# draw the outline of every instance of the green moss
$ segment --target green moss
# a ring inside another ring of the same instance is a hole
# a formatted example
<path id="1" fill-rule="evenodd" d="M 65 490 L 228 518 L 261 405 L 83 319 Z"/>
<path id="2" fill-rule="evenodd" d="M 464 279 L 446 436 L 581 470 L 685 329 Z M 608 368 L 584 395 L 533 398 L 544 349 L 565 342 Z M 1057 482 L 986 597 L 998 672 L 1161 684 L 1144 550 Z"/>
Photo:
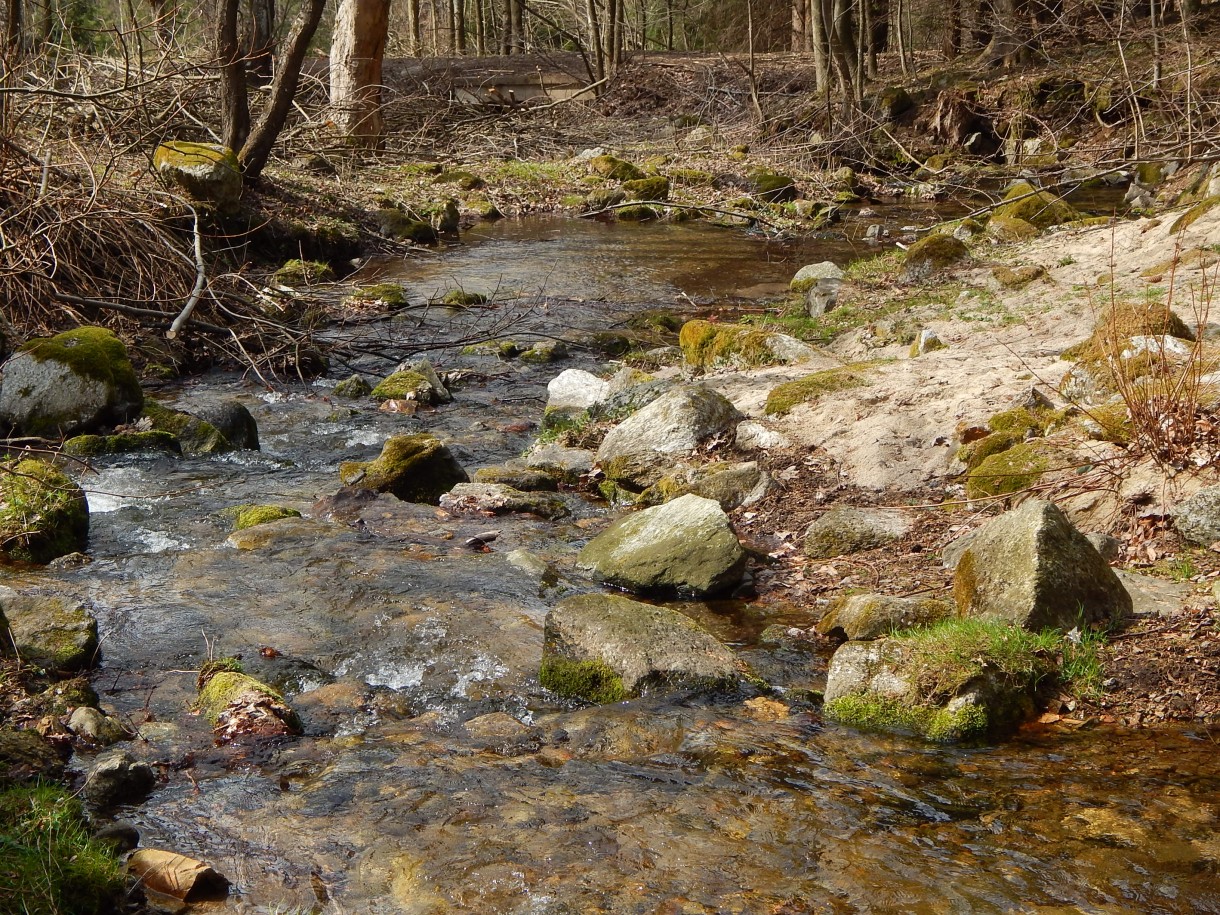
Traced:
<path id="1" fill-rule="evenodd" d="M 655 176 L 623 182 L 622 187 L 630 200 L 641 201 L 665 201 L 669 198 L 670 185 L 669 178 L 662 176 Z"/>
<path id="2" fill-rule="evenodd" d="M 631 163 L 611 155 L 601 155 L 589 160 L 589 169 L 591 173 L 600 177 L 621 182 L 637 180 L 645 177 L 645 173 L 640 169 Z"/>
<path id="3" fill-rule="evenodd" d="M 154 430 L 168 433 L 176 437 L 182 450 L 189 454 L 212 454 L 235 450 L 233 446 L 223 434 L 214 425 L 188 413 L 170 409 L 155 401 L 146 401 L 141 416 L 148 421 Z"/>
<path id="4" fill-rule="evenodd" d="M 1171 227 L 1171 233 L 1177 233 L 1187 228 L 1208 212 L 1220 204 L 1220 195 L 1216 195 L 1204 199 L 1190 207 L 1175 220 Z"/>
<path id="5" fill-rule="evenodd" d="M 44 564 L 57 557 L 82 550 L 86 547 L 89 522 L 87 503 L 81 488 L 50 464 L 36 459 L 25 459 L 0 464 L 0 555 L 22 561 Z"/>
<path id="6" fill-rule="evenodd" d="M 1046 228 L 1079 219 L 1081 214 L 1070 205 L 1049 192 L 1036 189 L 1028 182 L 1021 181 L 1016 183 L 1005 193 L 1004 202 L 994 210 L 993 217 L 1020 219 L 1040 229 Z"/>
<path id="7" fill-rule="evenodd" d="M 226 146 L 185 141 L 169 141 L 158 146 L 153 155 L 153 169 L 168 178 L 190 198 L 198 203 L 215 206 L 226 212 L 235 209 L 241 194 L 242 180 L 240 163 L 234 151 Z"/>
<path id="8" fill-rule="evenodd" d="M 3 911 L 25 915 L 98 915 L 122 910 L 127 888 L 122 868 L 111 847 L 92 839 L 81 802 L 60 787 L 40 785 L 25 787 L 13 787 L 0 791 L 0 907 Z"/>
<path id="9" fill-rule="evenodd" d="M 1045 268 L 1038 266 L 1022 266 L 1015 269 L 1002 265 L 993 268 L 993 275 L 999 284 L 1005 288 L 1020 288 L 1046 275 Z"/>
<path id="10" fill-rule="evenodd" d="M 313 285 L 317 283 L 333 281 L 334 277 L 334 271 L 327 262 L 292 259 L 285 262 L 275 273 L 273 279 L 278 283 L 285 286 Z"/>
<path id="11" fill-rule="evenodd" d="M 379 208 L 374 215 L 380 232 L 384 235 L 398 240 L 409 241 L 421 245 L 433 245 L 438 241 L 437 231 L 430 221 L 408 213 L 396 207 Z"/>
<path id="12" fill-rule="evenodd" d="M 138 403 L 141 399 L 139 383 L 132 367 L 124 344 L 112 331 L 99 327 L 81 327 L 47 338 L 32 339 L 21 346 L 18 351 L 27 353 L 39 362 L 53 360 L 70 367 L 75 374 L 105 382 L 133 395 L 130 399 Z"/>
<path id="13" fill-rule="evenodd" d="M 454 184 L 467 191 L 480 190 L 486 186 L 486 182 L 469 171 L 458 169 L 439 173 L 434 179 L 435 184 Z"/>
<path id="14" fill-rule="evenodd" d="M 774 173 L 767 170 L 758 170 L 749 175 L 756 196 L 761 200 L 770 204 L 775 204 L 793 201 L 800 195 L 794 181 L 790 176 Z"/>
<path id="15" fill-rule="evenodd" d="M 997 214 L 993 214 L 987 224 L 987 233 L 1001 242 L 1013 242 L 1031 238 L 1039 234 L 1038 228 L 1028 221 L 1012 216 Z"/>
<path id="16" fill-rule="evenodd" d="M 979 462 L 976 467 L 967 474 L 966 493 L 968 498 L 974 499 L 1006 495 L 1023 490 L 1035 484 L 1052 465 L 1047 448 L 1039 442 L 1029 442 L 1014 445 Z"/>
<path id="17" fill-rule="evenodd" d="M 593 191 L 585 197 L 582 205 L 587 212 L 598 212 L 617 205 L 626 200 L 626 194 L 622 189 L 615 188 L 613 189 L 602 189 Z"/>
<path id="18" fill-rule="evenodd" d="M 232 530 L 238 531 L 258 525 L 286 518 L 302 518 L 300 511 L 282 506 L 270 505 L 248 505 L 239 507 Z"/>
<path id="19" fill-rule="evenodd" d="M 62 453 L 80 457 L 90 457 L 113 454 L 165 451 L 173 453 L 181 453 L 181 447 L 176 436 L 170 432 L 155 430 L 141 432 L 128 432 L 105 436 L 97 435 L 86 435 L 76 436 L 63 442 Z"/>
<path id="20" fill-rule="evenodd" d="M 604 662 L 599 660 L 575 661 L 557 657 L 545 657 L 542 662 L 539 674 L 539 684 L 564 698 L 578 699 L 597 704 L 606 704 L 618 702 L 630 697 L 620 676 Z"/>
<path id="21" fill-rule="evenodd" d="M 340 477 L 344 484 L 380 492 L 388 492 L 403 500 L 437 504 L 439 497 L 458 483 L 468 481 L 467 475 L 446 447 L 434 437 L 425 433 L 409 435 L 396 435 L 387 440 L 380 455 L 372 462 L 341 462 Z"/>
<path id="22" fill-rule="evenodd" d="M 241 673 L 245 670 L 240 658 L 228 656 L 210 660 L 203 663 L 197 678 L 197 689 L 202 690 L 215 675 L 222 672 L 230 672 Z"/>
<path id="23" fill-rule="evenodd" d="M 358 399 L 371 395 L 372 387 L 361 375 L 354 375 L 337 383 L 333 392 L 335 396 L 351 399 Z"/>
<path id="24" fill-rule="evenodd" d="M 766 415 L 783 415 L 799 404 L 813 401 L 825 395 L 861 386 L 866 383 L 866 376 L 863 370 L 868 366 L 864 363 L 857 363 L 842 367 L 821 371 L 808 376 L 778 385 L 768 395 L 764 411 Z"/>
<path id="25" fill-rule="evenodd" d="M 1120 302 L 1105 309 L 1099 317 L 1089 338 L 1065 350 L 1062 355 L 1064 359 L 1076 361 L 1088 369 L 1096 379 L 1113 381 L 1115 371 L 1121 371 L 1124 380 L 1133 381 L 1157 368 L 1159 361 L 1149 353 L 1126 359 L 1121 358 L 1122 352 L 1128 348 L 1131 338 L 1137 336 L 1160 337 L 1166 335 L 1189 341 L 1194 340 L 1194 335 L 1181 318 L 1166 305 L 1158 302 Z"/>
<path id="26" fill-rule="evenodd" d="M 698 186 L 709 186 L 715 177 L 710 172 L 688 168 L 675 168 L 670 170 L 669 175 L 672 182 L 683 185 Z"/>
<path id="27" fill-rule="evenodd" d="M 907 278 L 923 278 L 958 262 L 969 258 L 969 250 L 963 242 L 951 235 L 943 233 L 932 233 L 911 246 L 905 254 L 904 269 Z"/>
<path id="28" fill-rule="evenodd" d="M 381 283 L 359 288 L 344 300 L 345 305 L 369 303 L 375 303 L 390 308 L 400 308 L 409 305 L 406 288 L 400 284 L 394 283 Z"/>
<path id="29" fill-rule="evenodd" d="M 953 712 L 944 707 L 937 708 L 907 705 L 904 701 L 857 694 L 832 699 L 824 708 L 825 717 L 844 725 L 864 730 L 909 732 L 935 742 L 967 742 L 982 739 L 988 734 L 991 725 L 986 710 L 976 705 L 965 705 Z"/>
<path id="30" fill-rule="evenodd" d="M 634 205 L 622 207 L 614 211 L 616 218 L 623 221 L 630 221 L 641 222 L 655 220 L 661 218 L 661 213 L 656 209 L 652 207 L 644 205 Z"/>
<path id="31" fill-rule="evenodd" d="M 288 706 L 283 696 L 267 684 L 239 672 L 223 670 L 212 674 L 199 693 L 195 707 L 211 724 L 216 725 L 222 713 L 236 702 L 246 696 L 264 696 L 283 706 L 288 713 L 283 721 L 290 728 L 299 732 L 301 725 L 300 720 Z"/>
<path id="32" fill-rule="evenodd" d="M 518 358 L 525 363 L 539 365 L 552 363 L 568 358 L 569 354 L 566 344 L 561 341 L 540 341 L 519 353 Z"/>
<path id="33" fill-rule="evenodd" d="M 462 308 L 479 306 L 487 303 L 489 297 L 480 293 L 470 292 L 460 289 L 454 289 L 445 293 L 441 300 L 441 304 L 452 307 L 458 307 Z"/>
<path id="34" fill-rule="evenodd" d="M 378 401 L 409 399 L 415 399 L 425 403 L 431 399 L 432 383 L 424 376 L 416 371 L 404 370 L 393 373 L 373 388 L 369 396 Z"/>
<path id="35" fill-rule="evenodd" d="M 719 324 L 697 319 L 684 323 L 679 334 L 679 342 L 685 361 L 690 365 L 708 368 L 718 365 L 731 364 L 743 367 L 756 367 L 777 361 L 767 344 L 772 332 L 757 327 Z"/>
<path id="36" fill-rule="evenodd" d="M 1096 423 L 1100 431 L 1096 437 L 1101 440 L 1121 444 L 1127 444 L 1131 442 L 1134 430 L 1129 410 L 1125 402 L 1120 401 L 1095 406 L 1087 409 L 1086 417 Z"/>

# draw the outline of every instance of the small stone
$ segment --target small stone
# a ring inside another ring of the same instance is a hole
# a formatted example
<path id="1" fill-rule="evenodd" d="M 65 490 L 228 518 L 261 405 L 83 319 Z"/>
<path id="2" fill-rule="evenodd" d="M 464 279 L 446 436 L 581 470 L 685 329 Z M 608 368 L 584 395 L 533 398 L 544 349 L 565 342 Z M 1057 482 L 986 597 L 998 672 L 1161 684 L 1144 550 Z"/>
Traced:
<path id="1" fill-rule="evenodd" d="M 86 706 L 82 706 L 75 709 L 69 719 L 68 726 L 74 733 L 94 743 L 106 746 L 128 738 L 129 734 L 120 721 L 103 713 L 98 709 Z"/>

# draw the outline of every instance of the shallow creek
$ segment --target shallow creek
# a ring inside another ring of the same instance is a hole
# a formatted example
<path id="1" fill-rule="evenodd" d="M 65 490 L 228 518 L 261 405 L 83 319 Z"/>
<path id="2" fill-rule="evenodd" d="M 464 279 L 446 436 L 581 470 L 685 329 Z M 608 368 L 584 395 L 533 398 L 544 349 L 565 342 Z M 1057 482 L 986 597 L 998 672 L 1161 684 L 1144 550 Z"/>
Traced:
<path id="1" fill-rule="evenodd" d="M 118 813 L 139 826 L 144 842 L 204 859 L 235 882 L 231 898 L 202 908 L 222 912 L 445 913 L 1220 913 L 1220 755 L 1207 736 L 1186 731 L 1031 733 L 995 748 L 953 749 L 824 725 L 813 709 L 683 696 L 576 710 L 557 703 L 537 685 L 544 614 L 562 596 L 597 587 L 574 570 L 573 558 L 606 508 L 569 494 L 573 517 L 553 523 L 523 518 L 456 517 L 388 498 L 326 519 L 312 516 L 314 501 L 337 490 L 339 460 L 372 458 L 390 433 L 427 430 L 450 442 L 467 469 L 504 461 L 525 449 L 545 401 L 545 382 L 569 363 L 536 367 L 450 351 L 434 355 L 440 369 L 473 371 L 453 405 L 407 417 L 332 398 L 333 380 L 268 391 L 235 378 L 213 378 L 161 398 L 220 393 L 242 399 L 259 422 L 263 450 L 211 458 L 113 460 L 85 478 L 92 510 L 91 565 L 78 570 L 24 575 L 16 584 L 69 590 L 89 600 L 102 625 L 104 659 L 94 681 L 104 702 L 141 726 L 133 751 L 159 764 L 165 777 L 145 805 Z M 425 295 L 449 273 L 473 291 L 518 287 L 587 300 L 634 299 L 641 304 L 718 300 L 784 284 L 799 264 L 825 257 L 692 227 L 661 233 L 583 225 L 569 238 L 537 223 L 514 242 L 510 226 L 468 249 L 398 267 L 402 280 Z M 196 671 L 207 655 L 242 654 L 251 673 L 282 686 L 306 722 L 306 736 L 277 746 L 215 747 L 207 723 L 190 714 Z M 798 610 L 770 607 L 765 597 L 750 604 L 680 605 L 762 668 L 775 667 L 790 686 L 819 687 L 826 660 L 815 656 L 780 657 L 755 645 L 764 624 L 810 622 Z M 293 506 L 307 517 L 261 528 L 256 550 L 235 549 L 223 509 L 246 501 Z M 377 330 L 387 347 L 419 330 L 406 318 Z M 557 580 L 509 559 L 517 549 L 552 563 Z M 501 531 L 490 552 L 475 552 L 463 542 L 489 527 Z M 526 726 L 514 729 L 466 721 L 503 711 Z M 542 321 L 554 331 L 582 322 L 556 307 Z M 576 269 L 581 259 L 605 264 L 599 272 Z"/>

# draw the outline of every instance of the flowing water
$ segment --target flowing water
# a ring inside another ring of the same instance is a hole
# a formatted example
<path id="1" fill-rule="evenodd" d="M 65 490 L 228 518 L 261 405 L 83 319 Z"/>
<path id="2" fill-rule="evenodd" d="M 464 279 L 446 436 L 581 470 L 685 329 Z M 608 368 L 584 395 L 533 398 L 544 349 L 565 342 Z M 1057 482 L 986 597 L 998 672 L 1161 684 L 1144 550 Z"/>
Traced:
<path id="1" fill-rule="evenodd" d="M 147 803 L 118 813 L 139 825 L 145 843 L 204 859 L 234 881 L 234 894 L 203 909 L 222 912 L 447 913 L 1183 913 L 1220 912 L 1220 755 L 1206 733 L 1030 732 L 998 747 L 960 749 L 856 732 L 822 722 L 798 697 L 824 680 L 826 658 L 759 648 L 756 635 L 767 622 L 810 624 L 802 609 L 752 603 L 680 605 L 788 688 L 789 703 L 680 696 L 585 709 L 560 704 L 537 685 L 544 614 L 561 597 L 597 587 L 574 569 L 573 557 L 606 507 L 569 493 L 570 519 L 462 518 L 384 497 L 365 505 L 332 503 L 327 517 L 315 501 L 336 491 L 338 462 L 373 457 L 388 434 L 426 430 L 446 439 L 468 468 L 504 461 L 527 447 L 557 366 L 531 366 L 452 351 L 436 354 L 439 368 L 471 372 L 452 405 L 408 417 L 333 398 L 329 382 L 267 391 L 236 378 L 214 378 L 162 398 L 225 394 L 245 402 L 259 423 L 263 450 L 208 458 L 127 458 L 101 462 L 85 480 L 92 512 L 91 566 L 20 576 L 16 584 L 67 590 L 88 600 L 102 625 L 103 663 L 94 680 L 104 703 L 141 726 L 132 750 L 159 765 L 163 778 Z M 593 301 L 722 300 L 785 281 L 799 263 L 823 257 L 702 227 L 614 230 L 578 222 L 571 237 L 535 222 L 514 242 L 512 226 L 497 227 L 481 245 L 397 267 L 405 284 L 424 292 L 448 271 L 469 286 L 559 288 L 566 301 L 550 305 L 541 325 L 565 329 L 600 314 Z M 250 672 L 282 687 L 307 724 L 303 738 L 269 744 L 215 746 L 207 723 L 191 714 L 196 672 L 208 655 L 242 654 Z M 263 526 L 234 546 L 225 509 L 249 501 L 298 507 L 307 517 Z M 381 324 L 378 344 L 389 350 L 411 340 L 419 321 Z M 489 552 L 474 551 L 464 541 L 489 527 L 501 530 Z M 515 550 L 543 559 L 555 572 L 544 575 Z"/>

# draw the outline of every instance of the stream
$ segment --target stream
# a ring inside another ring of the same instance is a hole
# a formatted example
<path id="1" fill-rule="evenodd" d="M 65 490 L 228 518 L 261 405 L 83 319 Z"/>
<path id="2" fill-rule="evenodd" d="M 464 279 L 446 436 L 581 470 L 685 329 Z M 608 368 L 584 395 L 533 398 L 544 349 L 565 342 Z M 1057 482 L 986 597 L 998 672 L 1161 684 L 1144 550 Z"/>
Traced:
<path id="1" fill-rule="evenodd" d="M 385 497 L 361 506 L 317 501 L 338 491 L 339 461 L 372 459 L 389 435 L 427 430 L 446 441 L 468 471 L 520 455 L 536 433 L 549 379 L 566 367 L 597 367 L 591 355 L 539 367 L 451 347 L 431 354 L 439 370 L 467 373 L 451 405 L 406 416 L 332 396 L 337 377 L 267 390 L 249 379 L 218 375 L 152 395 L 187 406 L 200 396 L 238 398 L 259 423 L 262 450 L 207 457 L 131 456 L 101 459 L 83 480 L 92 513 L 89 566 L 15 575 L 12 586 L 66 591 L 84 598 L 100 621 L 103 659 L 93 679 L 104 704 L 140 726 L 131 751 L 156 764 L 163 776 L 146 804 L 116 812 L 139 827 L 143 843 L 202 859 L 233 881 L 230 898 L 191 909 L 227 913 L 673 913 L 1220 913 L 1220 755 L 1209 735 L 1189 730 L 1028 732 L 1000 746 L 956 749 L 824 724 L 812 706 L 676 696 L 582 709 L 558 701 L 537 684 L 544 614 L 561 598 L 598 587 L 574 568 L 574 556 L 608 508 L 570 492 L 566 519 L 459 517 Z M 426 298 L 453 286 L 524 301 L 532 330 L 553 335 L 612 322 L 635 308 L 748 301 L 779 292 L 800 265 L 864 250 L 839 240 L 788 246 L 709 226 L 623 226 L 540 220 L 478 228 L 460 249 L 369 268 Z M 209 724 L 191 713 L 197 669 L 209 656 L 242 655 L 248 672 L 282 688 L 305 722 L 305 736 L 288 742 L 215 746 Z M 821 688 L 827 659 L 814 654 L 776 658 L 756 640 L 767 623 L 811 624 L 799 609 L 769 606 L 765 595 L 751 603 L 674 603 L 752 661 L 782 665 L 791 687 Z M 234 546 L 225 509 L 249 501 L 297 507 L 306 517 L 263 526 Z M 419 309 L 364 329 L 388 355 L 426 333 Z M 428 333 L 488 315 L 434 309 Z M 464 543 L 489 527 L 501 532 L 485 553 Z M 373 379 L 394 366 L 371 358 L 355 367 Z"/>

